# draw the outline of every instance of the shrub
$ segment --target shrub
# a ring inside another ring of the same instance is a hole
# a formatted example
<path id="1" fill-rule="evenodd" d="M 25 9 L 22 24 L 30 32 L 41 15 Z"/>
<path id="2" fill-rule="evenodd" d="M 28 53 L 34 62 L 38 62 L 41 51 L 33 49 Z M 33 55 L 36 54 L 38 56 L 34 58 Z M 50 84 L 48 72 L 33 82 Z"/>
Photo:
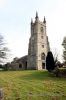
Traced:
<path id="1" fill-rule="evenodd" d="M 63 75 L 61 76 L 65 76 L 66 78 L 66 68 L 60 68 L 60 73 Z"/>
<path id="2" fill-rule="evenodd" d="M 53 69 L 53 73 L 57 76 L 56 77 L 60 76 L 60 71 L 58 67 L 55 67 L 54 71 Z"/>
<path id="3" fill-rule="evenodd" d="M 53 71 L 53 72 L 56 76 L 57 77 L 66 77 L 66 68 L 58 68 L 56 67 Z"/>

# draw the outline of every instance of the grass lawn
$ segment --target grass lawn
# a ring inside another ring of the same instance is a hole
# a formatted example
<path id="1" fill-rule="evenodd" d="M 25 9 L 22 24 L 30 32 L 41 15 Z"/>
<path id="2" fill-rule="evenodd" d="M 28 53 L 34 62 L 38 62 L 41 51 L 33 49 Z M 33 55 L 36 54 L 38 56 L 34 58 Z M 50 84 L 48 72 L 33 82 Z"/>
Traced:
<path id="1" fill-rule="evenodd" d="M 32 70 L 30 71 L 0 71 L 0 88 L 2 88 L 4 92 L 4 100 L 66 100 L 66 78 L 57 78 L 46 71 L 40 71 Z M 16 99 L 19 97 L 21 99 Z"/>

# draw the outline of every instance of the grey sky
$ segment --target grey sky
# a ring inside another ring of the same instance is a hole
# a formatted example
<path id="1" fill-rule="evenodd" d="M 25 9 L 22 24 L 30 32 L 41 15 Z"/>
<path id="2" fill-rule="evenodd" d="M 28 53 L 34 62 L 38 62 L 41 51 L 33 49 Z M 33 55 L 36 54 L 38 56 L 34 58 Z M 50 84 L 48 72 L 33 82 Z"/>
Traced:
<path id="1" fill-rule="evenodd" d="M 47 34 L 49 38 L 50 46 L 52 51 L 54 51 L 54 49 L 56 49 L 59 55 L 59 58 L 61 58 L 62 52 L 62 45 L 61 47 L 62 41 L 64 36 L 66 36 L 66 0 L 32 0 L 34 1 L 30 0 L 0 0 L 0 33 L 2 33 L 8 44 L 8 47 L 11 49 L 12 55 L 13 53 L 12 57 L 16 57 L 14 56 L 20 57 L 26 54 L 27 54 L 28 50 L 28 45 L 30 34 L 30 22 L 32 17 L 34 21 L 36 11 L 38 11 L 39 18 L 42 22 L 45 15 L 46 18 L 47 24 Z"/>

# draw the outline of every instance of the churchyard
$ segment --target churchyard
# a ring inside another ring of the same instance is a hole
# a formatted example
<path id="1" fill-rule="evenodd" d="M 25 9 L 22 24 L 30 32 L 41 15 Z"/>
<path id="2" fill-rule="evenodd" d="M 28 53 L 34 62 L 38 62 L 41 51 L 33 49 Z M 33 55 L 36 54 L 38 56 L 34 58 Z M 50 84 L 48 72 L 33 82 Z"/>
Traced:
<path id="1" fill-rule="evenodd" d="M 2 89 L 4 98 L 4 100 L 66 100 L 66 78 L 56 77 L 52 74 L 45 70 L 41 71 L 33 70 L 29 70 L 25 71 L 25 70 L 23 71 L 0 71 L 0 89 Z"/>

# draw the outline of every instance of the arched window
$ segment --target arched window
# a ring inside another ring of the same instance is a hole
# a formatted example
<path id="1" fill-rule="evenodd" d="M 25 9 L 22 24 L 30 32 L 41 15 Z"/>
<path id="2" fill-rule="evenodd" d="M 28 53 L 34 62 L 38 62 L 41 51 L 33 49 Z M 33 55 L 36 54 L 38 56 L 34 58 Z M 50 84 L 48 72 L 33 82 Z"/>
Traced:
<path id="1" fill-rule="evenodd" d="M 45 53 L 42 53 L 41 55 L 41 59 L 44 60 L 45 60 Z"/>
<path id="2" fill-rule="evenodd" d="M 22 68 L 22 64 L 19 64 L 19 68 Z"/>

